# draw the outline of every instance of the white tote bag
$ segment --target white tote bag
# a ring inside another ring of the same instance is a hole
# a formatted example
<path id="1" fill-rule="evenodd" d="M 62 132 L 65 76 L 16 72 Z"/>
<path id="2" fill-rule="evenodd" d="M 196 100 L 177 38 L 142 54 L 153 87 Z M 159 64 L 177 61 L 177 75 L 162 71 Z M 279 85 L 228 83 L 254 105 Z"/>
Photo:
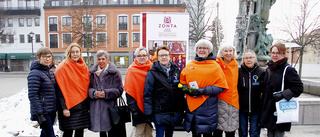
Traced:
<path id="1" fill-rule="evenodd" d="M 285 123 L 298 122 L 299 120 L 299 103 L 297 99 L 296 98 L 292 98 L 292 99 L 288 101 L 285 99 L 279 100 L 281 101 L 276 102 L 276 103 L 277 120 L 276 124 Z M 281 91 L 285 90 L 284 89 L 284 81 L 286 70 L 288 66 L 286 66 L 286 68 L 284 70 L 282 80 L 282 84 Z"/>

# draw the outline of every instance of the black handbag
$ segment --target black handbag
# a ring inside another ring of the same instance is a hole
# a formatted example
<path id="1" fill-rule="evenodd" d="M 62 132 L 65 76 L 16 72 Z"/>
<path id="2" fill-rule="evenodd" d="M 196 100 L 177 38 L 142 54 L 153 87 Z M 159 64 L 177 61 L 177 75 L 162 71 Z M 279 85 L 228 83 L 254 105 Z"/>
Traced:
<path id="1" fill-rule="evenodd" d="M 120 96 L 118 99 L 118 103 L 113 106 L 108 108 L 109 112 L 110 119 L 112 124 L 117 125 L 120 123 L 132 122 L 131 121 L 130 111 L 128 107 L 124 101 L 124 99 Z"/>

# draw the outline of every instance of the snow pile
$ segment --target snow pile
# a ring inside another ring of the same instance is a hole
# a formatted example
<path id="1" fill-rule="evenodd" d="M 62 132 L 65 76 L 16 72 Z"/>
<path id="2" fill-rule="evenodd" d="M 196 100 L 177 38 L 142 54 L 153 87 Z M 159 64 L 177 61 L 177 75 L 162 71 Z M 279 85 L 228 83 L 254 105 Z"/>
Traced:
<path id="1" fill-rule="evenodd" d="M 16 94 L 9 97 L 0 99 L 0 133 L 1 137 L 23 136 L 39 136 L 41 131 L 40 127 L 38 126 L 36 121 L 31 121 L 30 118 L 30 107 L 28 97 L 28 92 L 27 88 L 25 88 Z M 55 134 L 60 136 L 61 132 L 59 129 L 58 122 L 54 125 Z"/>

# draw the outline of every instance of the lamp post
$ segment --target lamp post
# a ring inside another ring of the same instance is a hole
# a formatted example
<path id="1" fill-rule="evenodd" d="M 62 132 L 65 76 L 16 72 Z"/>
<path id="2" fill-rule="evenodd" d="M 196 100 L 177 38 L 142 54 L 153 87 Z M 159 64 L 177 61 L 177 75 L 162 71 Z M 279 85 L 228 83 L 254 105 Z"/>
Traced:
<path id="1" fill-rule="evenodd" d="M 33 50 L 33 41 L 34 33 L 32 31 L 29 33 L 30 39 L 31 37 L 32 48 L 32 52 L 31 57 L 35 57 Z"/>

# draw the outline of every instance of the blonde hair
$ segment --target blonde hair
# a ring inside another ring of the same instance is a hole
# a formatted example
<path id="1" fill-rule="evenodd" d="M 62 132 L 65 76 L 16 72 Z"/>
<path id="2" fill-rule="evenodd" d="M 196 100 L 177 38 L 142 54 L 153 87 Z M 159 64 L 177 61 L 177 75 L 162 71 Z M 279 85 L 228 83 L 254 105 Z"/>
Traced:
<path id="1" fill-rule="evenodd" d="M 217 57 L 222 58 L 223 58 L 223 56 L 222 52 L 224 49 L 231 48 L 233 49 L 233 58 L 236 58 L 237 57 L 236 50 L 234 46 L 228 43 L 223 43 L 220 47 L 218 53 L 217 52 Z"/>
<path id="2" fill-rule="evenodd" d="M 76 43 L 71 43 L 67 48 L 65 52 L 65 56 L 69 61 L 71 58 L 71 49 L 74 47 L 78 47 L 80 50 L 80 59 L 83 60 L 82 57 L 82 49 L 80 45 Z"/>

